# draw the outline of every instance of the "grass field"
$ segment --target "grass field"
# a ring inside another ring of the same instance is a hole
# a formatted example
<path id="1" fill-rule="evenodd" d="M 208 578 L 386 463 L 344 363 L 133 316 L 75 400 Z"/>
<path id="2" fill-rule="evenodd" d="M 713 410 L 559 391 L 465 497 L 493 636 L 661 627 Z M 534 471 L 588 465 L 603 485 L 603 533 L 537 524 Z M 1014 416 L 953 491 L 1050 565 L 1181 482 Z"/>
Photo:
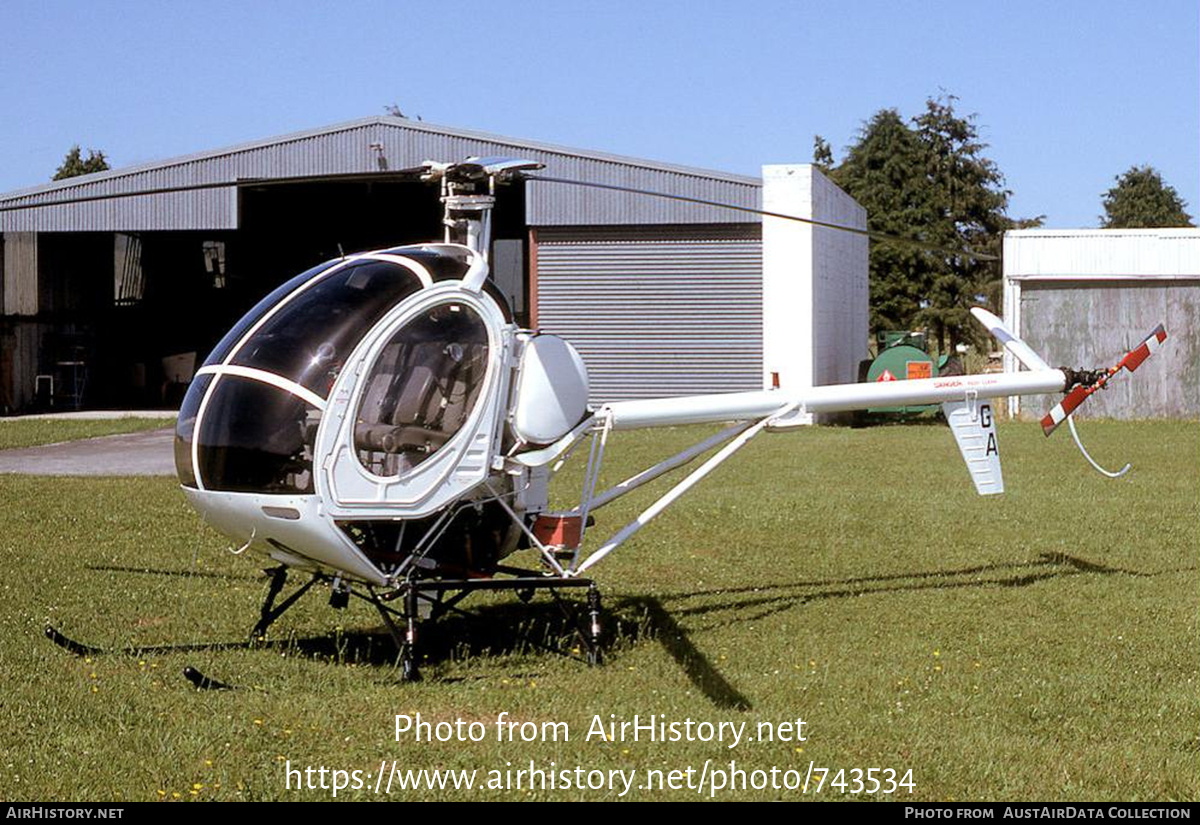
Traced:
<path id="1" fill-rule="evenodd" d="M 1110 482 L 1087 468 L 1064 433 L 1045 440 L 1034 423 L 1001 425 L 1007 495 L 977 498 L 945 427 L 825 428 L 762 436 L 596 570 L 607 604 L 608 660 L 598 670 L 535 645 L 560 641 L 565 627 L 543 595 L 523 610 L 515 600 L 478 598 L 474 617 L 426 627 L 422 684 L 400 684 L 379 619 L 361 602 L 337 614 L 314 592 L 274 626 L 271 645 L 255 649 L 215 645 L 244 641 L 265 588 L 253 560 L 225 553 L 227 543 L 201 524 L 170 480 L 0 477 L 0 534 L 6 569 L 0 618 L 0 671 L 3 675 L 0 798 L 15 800 L 325 799 L 330 791 L 287 789 L 286 765 L 378 773 L 383 759 L 411 769 L 476 769 L 482 786 L 491 772 L 523 768 L 639 771 L 707 770 L 753 770 L 889 768 L 911 773 L 914 790 L 870 798 L 905 800 L 1196 800 L 1200 792 L 1200 432 L 1196 422 L 1083 423 L 1092 454 L 1109 465 L 1133 461 L 1129 476 Z M 585 740 L 594 715 L 618 721 L 662 713 L 664 720 L 757 725 L 804 719 L 806 741 L 668 742 Z M 681 429 L 615 435 L 605 475 L 611 482 L 707 431 Z M 485 742 L 418 743 L 394 734 L 394 715 L 419 713 L 427 721 L 484 723 Z M 621 791 L 529 790 L 393 790 L 390 799 L 608 799 Z M 517 722 L 566 722 L 570 741 L 496 743 L 494 722 L 502 711 Z M 47 621 L 91 644 L 167 646 L 141 655 L 74 657 L 43 638 Z M 591 545 L 619 528 L 664 488 L 661 483 L 600 511 Z M 240 687 L 230 692 L 196 691 L 179 674 L 186 664 Z M 696 799 L 696 790 L 633 788 L 625 799 Z M 799 791 L 739 789 L 722 799 L 804 799 Z M 817 799 L 849 798 L 827 784 Z M 361 790 L 340 792 L 339 798 L 374 798 Z"/>
<path id="2" fill-rule="evenodd" d="M 29 418 L 11 419 L 0 418 L 0 450 L 28 447 L 112 435 L 144 431 L 173 426 L 173 420 L 142 418 L 123 418 L 90 420 L 76 419 L 33 419 Z"/>

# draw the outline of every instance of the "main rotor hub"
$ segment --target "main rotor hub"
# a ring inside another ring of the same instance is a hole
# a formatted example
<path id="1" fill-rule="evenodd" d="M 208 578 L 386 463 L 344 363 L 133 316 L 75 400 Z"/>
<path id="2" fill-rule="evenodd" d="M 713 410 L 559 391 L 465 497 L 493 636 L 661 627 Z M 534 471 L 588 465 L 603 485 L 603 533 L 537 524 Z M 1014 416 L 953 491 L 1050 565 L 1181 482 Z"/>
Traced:
<path id="1" fill-rule="evenodd" d="M 496 185 L 518 179 L 523 171 L 544 168 L 540 162 L 507 158 L 469 158 L 465 161 L 456 163 L 426 162 L 422 180 L 441 182 L 441 200 L 444 206 L 445 242 L 465 245 L 484 256 L 490 262 L 491 226 L 491 213 L 494 208 Z"/>

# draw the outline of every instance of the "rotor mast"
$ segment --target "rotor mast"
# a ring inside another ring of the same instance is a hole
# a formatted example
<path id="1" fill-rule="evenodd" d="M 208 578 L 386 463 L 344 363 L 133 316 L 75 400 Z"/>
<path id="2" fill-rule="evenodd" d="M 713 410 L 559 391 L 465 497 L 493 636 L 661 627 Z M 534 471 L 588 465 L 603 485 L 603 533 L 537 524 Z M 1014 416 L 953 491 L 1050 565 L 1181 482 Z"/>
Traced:
<path id="1" fill-rule="evenodd" d="M 490 263 L 492 217 L 497 185 L 510 182 L 524 171 L 544 168 L 542 163 L 534 161 L 509 158 L 470 158 L 463 162 L 449 163 L 426 162 L 423 180 L 440 182 L 445 242 L 462 244 L 483 256 Z"/>

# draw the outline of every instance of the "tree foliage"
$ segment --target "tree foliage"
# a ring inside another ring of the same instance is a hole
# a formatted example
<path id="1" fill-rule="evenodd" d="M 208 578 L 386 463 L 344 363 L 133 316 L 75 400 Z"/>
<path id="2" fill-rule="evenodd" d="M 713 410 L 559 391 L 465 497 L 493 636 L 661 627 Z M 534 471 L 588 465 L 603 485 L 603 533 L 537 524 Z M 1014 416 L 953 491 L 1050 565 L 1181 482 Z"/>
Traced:
<path id="1" fill-rule="evenodd" d="M 1003 230 L 1040 224 L 1040 218 L 1016 222 L 1006 215 L 1009 193 L 997 165 L 985 156 L 973 115 L 960 116 L 954 108 L 956 97 L 928 98 L 924 112 L 906 121 L 896 109 L 882 109 L 866 122 L 840 165 L 833 166 L 827 143 L 818 136 L 814 146 L 814 161 L 829 166 L 829 176 L 867 210 L 870 230 L 907 237 L 939 247 L 997 254 Z M 932 253 L 906 244 L 872 241 L 870 259 L 871 324 L 874 329 L 931 329 L 944 347 L 975 336 L 968 308 L 995 293 L 1001 274 L 996 264 L 967 256 Z"/>
<path id="2" fill-rule="evenodd" d="M 1189 227 L 1193 225 L 1190 215 L 1185 211 L 1186 204 L 1173 187 L 1165 183 L 1157 170 L 1148 166 L 1133 166 L 1123 174 L 1114 178 L 1117 184 L 1101 197 L 1105 215 L 1100 217 L 1104 228 Z"/>
<path id="3" fill-rule="evenodd" d="M 68 152 L 52 179 L 57 181 L 69 178 L 108 170 L 110 167 L 103 152 L 89 148 L 87 157 L 83 158 L 80 146 L 76 144 Z"/>

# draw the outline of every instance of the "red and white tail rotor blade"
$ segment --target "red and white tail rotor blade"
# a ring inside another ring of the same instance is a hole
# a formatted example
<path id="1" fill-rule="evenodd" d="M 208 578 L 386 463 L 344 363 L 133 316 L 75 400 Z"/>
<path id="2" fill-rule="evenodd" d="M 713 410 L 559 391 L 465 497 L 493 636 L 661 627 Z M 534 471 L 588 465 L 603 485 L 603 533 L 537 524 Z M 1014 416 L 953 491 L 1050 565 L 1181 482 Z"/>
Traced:
<path id="1" fill-rule="evenodd" d="M 1093 384 L 1089 386 L 1077 385 L 1069 391 L 1061 402 L 1051 409 L 1041 422 L 1045 435 L 1048 436 L 1064 421 L 1092 394 L 1103 387 L 1123 369 L 1133 372 L 1165 342 L 1167 335 L 1164 326 L 1160 324 L 1144 341 L 1128 353 Z"/>
<path id="2" fill-rule="evenodd" d="M 1114 372 L 1123 367 L 1132 372 L 1161 347 L 1167 336 L 1164 326 L 1160 324 L 1140 345 L 1129 352 L 1114 369 Z"/>

